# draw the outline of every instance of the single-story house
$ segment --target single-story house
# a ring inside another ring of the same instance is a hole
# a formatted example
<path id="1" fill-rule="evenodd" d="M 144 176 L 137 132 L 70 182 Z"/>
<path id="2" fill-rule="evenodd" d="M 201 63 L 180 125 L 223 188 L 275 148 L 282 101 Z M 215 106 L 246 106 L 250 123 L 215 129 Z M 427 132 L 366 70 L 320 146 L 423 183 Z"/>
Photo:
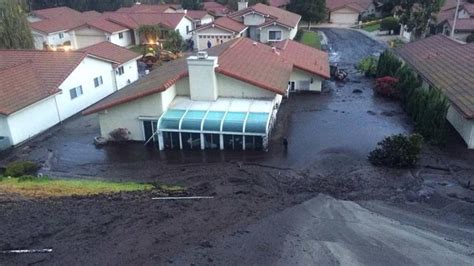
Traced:
<path id="1" fill-rule="evenodd" d="M 446 1 L 442 9 L 437 16 L 436 27 L 436 32 L 445 34 L 446 36 L 450 36 L 455 26 L 454 33 L 454 38 L 461 41 L 465 42 L 467 38 L 470 34 L 474 34 L 474 3 L 470 3 L 465 0 L 462 0 L 457 14 L 456 16 L 456 5 L 451 1 Z M 457 16 L 456 25 L 454 25 L 454 18 Z"/>
<path id="2" fill-rule="evenodd" d="M 116 23 L 110 21 L 104 18 L 99 18 L 87 22 L 74 28 L 69 31 L 74 49 L 80 49 L 92 45 L 106 41 L 113 43 L 122 47 L 127 47 L 135 45 L 135 41 L 133 31 L 126 27 Z"/>
<path id="3" fill-rule="evenodd" d="M 206 24 L 199 27 L 194 31 L 194 41 L 196 49 L 201 50 L 208 48 L 208 41 L 213 46 L 244 36 L 245 33 L 248 27 L 230 18 L 226 17 L 221 17 L 210 23 Z"/>
<path id="4" fill-rule="evenodd" d="M 371 14 L 375 14 L 376 8 L 373 0 L 327 0 L 326 5 L 329 15 L 329 22 L 335 24 L 350 25 L 357 24 L 360 20 L 363 17 Z"/>
<path id="5" fill-rule="evenodd" d="M 12 145 L 17 145 L 63 121 L 114 92 L 118 89 L 114 67 L 118 65 L 130 67 L 129 61 L 135 62 L 137 54 L 115 45 L 107 43 L 107 50 L 94 49 L 91 53 L 84 51 L 70 51 L 66 52 L 37 50 L 0 50 L 0 136 L 7 137 Z M 137 76 L 130 73 L 131 78 Z"/>
<path id="6" fill-rule="evenodd" d="M 294 39 L 298 30 L 298 26 L 301 19 L 300 15 L 279 8 L 261 4 L 257 4 L 251 7 L 247 7 L 247 2 L 239 2 L 239 6 L 240 10 L 225 17 L 221 17 L 209 24 L 197 28 L 194 32 L 194 38 L 197 49 L 207 49 L 208 40 L 213 45 L 225 42 L 229 40 L 243 36 L 251 38 L 253 40 L 263 43 L 275 43 L 287 39 Z"/>
<path id="7" fill-rule="evenodd" d="M 467 144 L 470 149 L 474 149 L 474 74 L 474 44 L 464 44 L 441 34 L 439 34 L 421 40 L 406 44 L 395 50 L 401 59 L 415 70 L 423 80 L 427 87 L 440 89 L 446 96 L 449 99 L 450 105 L 447 116 L 447 120 L 451 123 Z"/>
<path id="8" fill-rule="evenodd" d="M 57 8 L 52 8 L 33 11 L 28 17 L 34 40 L 35 48 L 40 50 L 48 46 L 54 49 L 56 48 L 63 47 L 68 50 L 73 49 L 72 44 L 72 39 L 68 31 L 71 29 L 83 24 L 87 21 L 100 17 L 100 13 L 93 11 L 84 12 L 82 13 L 66 7 L 59 7 Z"/>
<path id="9" fill-rule="evenodd" d="M 148 142 L 154 141 L 160 149 L 224 149 L 239 150 L 252 149 L 261 150 L 267 147 L 269 137 L 282 97 L 288 94 L 291 81 L 302 85 L 299 89 L 321 90 L 321 81 L 329 77 L 328 53 L 288 40 L 273 47 L 242 37 L 221 44 L 191 56 L 166 63 L 152 71 L 149 75 L 113 94 L 84 111 L 85 115 L 98 113 L 102 137 L 108 138 L 111 132 L 119 128 L 125 128 L 130 134 L 130 140 Z"/>
<path id="10" fill-rule="evenodd" d="M 186 10 L 184 11 L 187 16 L 193 19 L 194 25 L 193 24 L 193 29 L 195 29 L 201 25 L 212 23 L 214 21 L 214 17 L 204 10 Z"/>

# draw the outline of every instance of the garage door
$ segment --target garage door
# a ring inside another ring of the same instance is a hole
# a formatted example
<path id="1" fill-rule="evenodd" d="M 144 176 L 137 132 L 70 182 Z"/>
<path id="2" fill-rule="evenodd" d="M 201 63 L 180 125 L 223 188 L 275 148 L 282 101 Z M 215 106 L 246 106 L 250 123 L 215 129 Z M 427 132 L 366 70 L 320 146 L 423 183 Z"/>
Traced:
<path id="1" fill-rule="evenodd" d="M 339 12 L 332 12 L 331 15 L 330 20 L 331 18 L 331 23 L 340 24 L 356 24 L 358 21 L 359 14 L 355 12 L 341 12 L 337 11 Z"/>

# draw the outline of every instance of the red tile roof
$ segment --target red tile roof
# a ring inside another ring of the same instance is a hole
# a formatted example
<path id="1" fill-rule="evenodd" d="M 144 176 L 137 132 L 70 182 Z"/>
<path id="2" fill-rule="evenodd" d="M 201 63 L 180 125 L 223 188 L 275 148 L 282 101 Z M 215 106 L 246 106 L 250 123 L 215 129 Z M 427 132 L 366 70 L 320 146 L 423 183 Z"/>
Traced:
<path id="1" fill-rule="evenodd" d="M 468 18 L 466 19 L 457 19 L 456 23 L 456 27 L 455 30 L 457 31 L 470 32 L 474 32 L 474 18 Z M 453 27 L 454 19 L 451 19 L 447 20 L 448 23 L 451 28 Z"/>
<path id="2" fill-rule="evenodd" d="M 114 44 L 106 41 L 100 43 L 80 49 L 80 51 L 83 51 L 93 56 L 110 61 L 117 64 L 117 65 L 121 65 L 130 61 L 135 60 L 141 56 L 141 55 L 132 51 L 128 49 Z"/>
<path id="3" fill-rule="evenodd" d="M 116 11 L 116 12 L 125 13 L 164 13 L 167 9 L 171 8 L 172 9 L 176 9 L 177 7 L 176 5 L 166 4 L 153 5 L 143 4 L 135 4 L 134 6 L 121 8 L 117 10 Z"/>
<path id="4" fill-rule="evenodd" d="M 240 17 L 251 12 L 256 12 L 268 16 L 264 25 L 266 25 L 270 22 L 275 21 L 283 25 L 293 28 L 297 27 L 297 26 L 301 19 L 301 16 L 297 14 L 275 7 L 266 5 L 259 3 L 255 5 L 239 11 L 233 13 L 228 16 L 234 18 Z"/>
<path id="5" fill-rule="evenodd" d="M 293 67 L 304 69 L 310 72 L 318 72 L 318 75 L 326 77 L 325 71 L 329 68 L 327 59 L 327 55 L 322 55 L 320 51 L 309 47 L 301 47 L 290 41 L 279 53 L 271 47 L 264 44 L 255 42 L 247 38 L 238 38 L 206 50 L 210 56 L 218 56 L 218 67 L 214 70 L 219 73 L 245 82 L 264 89 L 280 94 L 286 93 L 288 87 L 288 83 Z M 83 114 L 89 114 L 97 112 L 156 93 L 162 92 L 170 87 L 179 80 L 189 75 L 188 71 L 186 57 L 164 64 L 153 71 L 147 76 L 111 95 L 83 112 Z M 308 58 L 304 58 L 298 50 L 302 49 Z M 316 58 L 325 61 L 315 63 Z M 297 58 L 287 59 L 292 56 Z"/>
<path id="6" fill-rule="evenodd" d="M 30 23 L 31 28 L 38 31 L 46 33 L 52 33 L 62 31 L 66 31 L 73 28 L 77 27 L 91 20 L 93 20 L 99 17 L 101 13 L 88 11 L 83 13 L 73 10 L 75 12 L 64 10 L 71 10 L 73 9 L 62 9 L 54 8 L 52 9 L 47 9 L 47 12 L 43 12 L 49 16 L 49 17 L 43 20 L 35 22 Z M 38 10 L 34 12 L 36 14 L 45 10 Z"/>
<path id="7" fill-rule="evenodd" d="M 219 3 L 212 1 L 210 2 L 204 2 L 203 5 L 203 9 L 209 12 L 215 14 L 213 15 L 223 16 L 229 13 L 229 9 L 223 5 Z"/>
<path id="8" fill-rule="evenodd" d="M 36 10 L 32 11 L 31 13 L 35 15 L 44 19 L 49 19 L 54 18 L 60 16 L 69 16 L 69 17 L 73 16 L 77 16 L 81 15 L 81 12 L 75 10 L 68 7 L 54 7 L 56 8 L 51 8 Z"/>
<path id="9" fill-rule="evenodd" d="M 216 26 L 236 33 L 239 33 L 243 31 L 247 28 L 247 26 L 230 18 L 226 17 L 220 17 L 212 22 L 212 23 L 205 24 L 196 29 L 196 31 L 200 31 L 200 30 Z"/>
<path id="10" fill-rule="evenodd" d="M 175 29 L 180 22 L 185 18 L 192 19 L 188 17 L 183 13 L 124 13 L 117 12 L 113 13 L 109 12 L 104 14 L 105 18 L 110 21 L 131 29 L 138 29 L 140 25 L 161 25 L 173 29 Z"/>
<path id="11" fill-rule="evenodd" d="M 268 4 L 271 6 L 276 7 L 281 7 L 285 6 L 289 4 L 290 0 L 268 0 Z"/>
<path id="12" fill-rule="evenodd" d="M 395 50 L 397 54 L 416 70 L 421 76 L 435 87 L 443 91 L 453 105 L 468 119 L 474 119 L 474 44 L 463 44 L 453 40 L 443 35 L 437 35 L 408 44 Z"/>
<path id="13" fill-rule="evenodd" d="M 281 54 L 286 60 L 290 62 L 297 68 L 308 72 L 314 74 L 318 75 L 324 78 L 330 78 L 328 59 L 328 54 L 322 51 L 300 43 L 288 39 L 279 42 L 275 45 L 279 50 Z"/>
<path id="14" fill-rule="evenodd" d="M 0 50 L 0 113 L 6 115 L 13 113 L 57 92 L 61 84 L 85 57 L 87 53 L 81 52 L 55 52 L 35 50 Z"/>
<path id="15" fill-rule="evenodd" d="M 373 2 L 373 0 L 326 0 L 326 6 L 330 11 L 334 11 L 345 7 L 349 7 L 359 12 L 362 12 L 368 9 L 369 7 Z"/>
<path id="16" fill-rule="evenodd" d="M 207 11 L 203 10 L 187 10 L 186 14 L 187 16 L 196 20 L 201 19 L 205 16 L 209 14 Z"/>
<path id="17" fill-rule="evenodd" d="M 105 17 L 100 17 L 102 18 L 95 19 L 87 22 L 79 26 L 72 29 L 71 30 L 77 29 L 85 26 L 89 26 L 103 31 L 109 33 L 114 33 L 128 30 L 128 28 L 119 24 L 118 24 L 106 19 Z"/>

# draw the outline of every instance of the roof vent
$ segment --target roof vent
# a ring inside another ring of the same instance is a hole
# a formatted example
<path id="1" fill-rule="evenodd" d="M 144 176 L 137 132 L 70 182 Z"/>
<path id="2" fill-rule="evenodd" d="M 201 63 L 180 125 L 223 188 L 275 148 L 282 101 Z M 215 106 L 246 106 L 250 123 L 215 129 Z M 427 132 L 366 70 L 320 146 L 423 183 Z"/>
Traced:
<path id="1" fill-rule="evenodd" d="M 257 46 L 257 42 L 253 42 L 253 46 Z"/>
<path id="2" fill-rule="evenodd" d="M 199 51 L 197 54 L 197 58 L 200 59 L 207 59 L 208 57 L 208 53 L 205 51 Z"/>

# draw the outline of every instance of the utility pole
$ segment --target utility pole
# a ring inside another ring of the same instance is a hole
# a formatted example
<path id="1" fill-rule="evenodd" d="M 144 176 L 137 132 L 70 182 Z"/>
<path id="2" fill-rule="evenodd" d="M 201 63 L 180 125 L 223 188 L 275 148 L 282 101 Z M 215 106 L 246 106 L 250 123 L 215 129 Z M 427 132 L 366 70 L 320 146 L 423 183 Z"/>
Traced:
<path id="1" fill-rule="evenodd" d="M 457 21 L 459 9 L 460 4 L 460 0 L 457 0 L 456 11 L 455 10 L 455 15 L 453 23 L 453 26 L 450 33 L 450 37 L 454 39 L 454 35 Z"/>

